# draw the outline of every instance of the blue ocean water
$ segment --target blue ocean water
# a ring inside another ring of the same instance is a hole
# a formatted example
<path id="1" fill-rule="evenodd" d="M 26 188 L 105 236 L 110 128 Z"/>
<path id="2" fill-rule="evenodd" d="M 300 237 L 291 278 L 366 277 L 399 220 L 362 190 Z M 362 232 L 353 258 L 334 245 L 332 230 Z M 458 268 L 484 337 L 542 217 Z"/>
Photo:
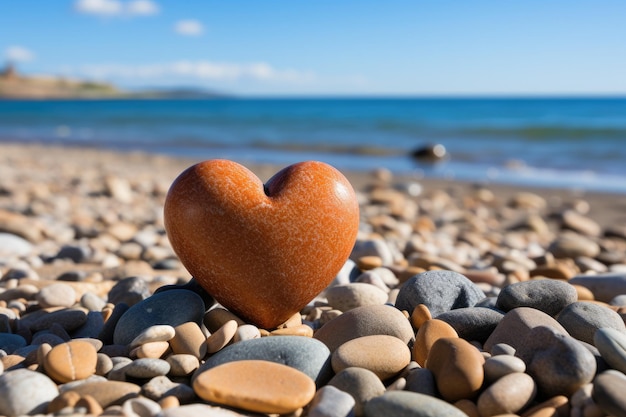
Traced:
<path id="1" fill-rule="evenodd" d="M 383 166 L 397 172 L 484 182 L 499 182 L 626 193 L 626 98 L 491 98 L 487 99 L 451 98 L 431 99 L 417 98 L 253 99 L 224 98 L 201 100 L 120 100 L 0 101 L 0 140 L 94 146 L 125 150 L 139 150 L 200 159 L 226 158 L 247 162 L 264 162 L 284 165 L 307 159 L 322 160 L 343 169 L 369 170 Z M 435 164 L 416 161 L 409 156 L 412 150 L 433 143 L 444 144 L 450 158 Z"/>

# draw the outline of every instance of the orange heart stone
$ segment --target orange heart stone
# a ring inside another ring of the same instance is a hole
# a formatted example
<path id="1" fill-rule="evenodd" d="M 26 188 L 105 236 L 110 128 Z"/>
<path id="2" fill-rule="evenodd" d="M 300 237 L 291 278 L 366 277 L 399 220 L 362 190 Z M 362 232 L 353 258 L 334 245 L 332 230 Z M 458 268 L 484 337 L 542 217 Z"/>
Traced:
<path id="1" fill-rule="evenodd" d="M 357 235 L 359 222 L 359 209 L 355 193 L 350 183 L 338 170 L 324 163 L 312 161 L 298 163 L 281 170 L 264 185 L 256 175 L 243 166 L 229 160 L 208 160 L 188 168 L 173 183 L 166 198 L 164 215 L 165 227 L 172 246 L 182 263 L 204 289 L 226 308 L 248 321 L 267 329 L 274 328 L 299 311 L 331 282 L 344 264 L 351 252 Z"/>

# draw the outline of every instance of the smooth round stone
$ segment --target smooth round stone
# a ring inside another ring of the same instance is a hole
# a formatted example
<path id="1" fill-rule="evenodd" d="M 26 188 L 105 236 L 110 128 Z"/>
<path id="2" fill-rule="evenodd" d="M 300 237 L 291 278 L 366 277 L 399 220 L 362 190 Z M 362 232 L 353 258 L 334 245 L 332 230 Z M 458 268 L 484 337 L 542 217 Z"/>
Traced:
<path id="1" fill-rule="evenodd" d="M 413 339 L 414 333 L 411 325 L 408 319 L 396 308 L 386 305 L 360 306 L 347 312 L 346 312 L 331 320 L 314 333 L 314 338 L 320 340 L 329 348 L 331 352 L 344 343 L 348 341 L 359 337 L 380 334 L 393 336 L 397 337 L 407 344 Z"/>
<path id="2" fill-rule="evenodd" d="M 72 286 L 62 283 L 55 283 L 42 288 L 37 295 L 36 299 L 42 308 L 55 307 L 70 307 L 76 303 L 76 292 Z"/>
<path id="3" fill-rule="evenodd" d="M 197 357 L 193 355 L 187 354 L 171 354 L 166 359 L 170 366 L 170 376 L 186 376 L 190 375 L 198 369 L 200 365 L 200 363 Z"/>
<path id="4" fill-rule="evenodd" d="M 488 387 L 485 391 L 481 393 L 478 399 L 477 404 L 480 415 L 487 416 L 493 416 L 503 414 L 514 414 L 526 407 L 534 398 L 536 394 L 536 387 L 532 377 L 525 373 L 515 372 L 502 377 Z"/>
<path id="5" fill-rule="evenodd" d="M 395 416 L 393 417 L 438 417 L 442 416 L 457 417 L 467 417 L 466 414 L 454 406 L 435 397 L 417 393 L 405 391 L 390 391 L 372 399 L 365 404 L 364 413 L 365 417 Z"/>
<path id="6" fill-rule="evenodd" d="M 114 330 L 114 343 L 123 345 L 131 343 L 142 331 L 151 326 L 158 325 L 169 325 L 174 327 L 187 322 L 194 322 L 200 325 L 203 319 L 205 306 L 203 300 L 196 293 L 186 290 L 171 290 L 156 294 L 130 307 L 120 318 Z"/>
<path id="7" fill-rule="evenodd" d="M 122 411 L 125 416 L 142 417 L 150 417 L 157 416 L 162 410 L 160 405 L 156 402 L 147 398 L 141 397 L 136 398 L 132 398 L 124 402 L 122 406 Z"/>
<path id="8" fill-rule="evenodd" d="M 65 331 L 70 332 L 84 325 L 87 320 L 87 315 L 84 310 L 74 309 L 61 309 L 63 310 L 58 310 L 44 314 L 34 321 L 30 326 L 31 332 L 35 332 L 49 329 L 52 325 L 57 324 L 61 326 Z"/>
<path id="9" fill-rule="evenodd" d="M 485 379 L 490 382 L 495 381 L 509 374 L 516 373 L 521 373 L 525 372 L 526 368 L 524 361 L 517 357 L 510 355 L 497 355 L 486 359 L 484 365 Z"/>
<path id="10" fill-rule="evenodd" d="M 608 303 L 618 294 L 626 294 L 626 274 L 622 273 L 605 273 L 607 274 L 587 275 L 581 275 L 571 278 L 568 282 L 573 285 L 580 285 L 589 289 L 594 295 L 596 300 Z"/>
<path id="11" fill-rule="evenodd" d="M 119 381 L 98 381 L 88 381 L 75 386 L 66 388 L 62 385 L 62 392 L 71 390 L 83 397 L 89 395 L 96 399 L 103 409 L 113 405 L 120 405 L 128 399 L 137 397 L 142 389 L 141 386 L 131 383 Z"/>
<path id="12" fill-rule="evenodd" d="M 472 307 L 486 297 L 484 293 L 477 285 L 461 274 L 446 270 L 434 270 L 421 273 L 407 280 L 400 289 L 395 304 L 398 309 L 408 311 L 410 315 L 417 304 L 425 304 L 429 309 L 433 317 L 456 308 Z"/>
<path id="13" fill-rule="evenodd" d="M 96 366 L 98 361 L 96 348 L 89 342 L 81 340 L 73 340 L 71 341 L 54 346 L 46 356 L 44 360 L 44 368 L 47 374 L 57 382 L 64 383 L 72 381 L 85 379 L 96 373 Z"/>
<path id="14" fill-rule="evenodd" d="M 223 364 L 199 373 L 193 381 L 193 388 L 197 395 L 207 401 L 256 412 L 282 414 L 291 413 L 308 404 L 314 397 L 316 388 L 313 380 L 305 374 L 291 367 L 273 362 L 254 360 L 243 360 Z"/>
<path id="15" fill-rule="evenodd" d="M 373 398 L 380 396 L 387 390 L 379 378 L 372 372 L 366 369 L 355 367 L 342 370 L 338 373 L 328 382 L 328 386 L 333 386 L 340 390 L 349 394 L 353 397 L 355 401 L 354 412 L 356 416 L 363 415 L 363 409 L 365 404 Z"/>
<path id="16" fill-rule="evenodd" d="M 146 343 L 155 342 L 167 342 L 172 339 L 175 335 L 175 330 L 173 326 L 167 325 L 155 325 L 149 327 L 145 329 L 134 338 L 130 344 L 130 349 Z"/>
<path id="17" fill-rule="evenodd" d="M 567 330 L 572 337 L 590 344 L 594 344 L 594 336 L 597 330 L 601 328 L 611 328 L 622 332 L 626 332 L 626 328 L 624 321 L 618 313 L 604 306 L 591 302 L 577 302 L 569 305 L 561 312 L 557 318 L 558 322 Z"/>
<path id="18" fill-rule="evenodd" d="M 210 354 L 216 353 L 225 347 L 233 338 L 236 333 L 238 326 L 237 322 L 234 320 L 230 320 L 225 323 L 218 329 L 209 336 L 206 340 L 206 351 Z"/>
<path id="19" fill-rule="evenodd" d="M 135 378 L 151 378 L 168 374 L 170 370 L 170 364 L 165 360 L 154 358 L 139 358 L 124 367 L 124 372 L 127 376 Z"/>
<path id="20" fill-rule="evenodd" d="M 25 256 L 29 255 L 33 250 L 33 245 L 29 242 L 21 237 L 11 233 L 0 232 L 0 258 L 7 258 Z"/>
<path id="21" fill-rule="evenodd" d="M 413 310 L 410 316 L 410 320 L 412 325 L 415 329 L 419 329 L 425 322 L 433 318 L 427 306 L 423 304 L 418 304 Z"/>
<path id="22" fill-rule="evenodd" d="M 90 311 L 99 312 L 106 306 L 106 302 L 100 297 L 92 292 L 87 291 L 82 295 L 80 299 L 80 303 L 82 306 Z"/>
<path id="23" fill-rule="evenodd" d="M 602 357 L 611 367 L 624 373 L 626 373 L 626 332 L 610 328 L 599 328 L 594 335 L 594 343 L 593 343 L 600 353 Z"/>
<path id="24" fill-rule="evenodd" d="M 552 279 L 536 279 L 515 283 L 507 286 L 502 289 L 497 298 L 496 307 L 502 311 L 507 312 L 518 307 L 530 307 L 542 311 L 551 316 L 555 316 L 567 306 L 577 301 L 577 293 L 575 288 L 566 282 Z"/>
<path id="25" fill-rule="evenodd" d="M 215 307 L 207 311 L 203 319 L 203 323 L 210 333 L 214 333 L 225 324 L 229 321 L 234 320 L 237 324 L 239 326 L 246 324 L 244 321 L 231 312 L 223 308 L 219 307 Z"/>
<path id="26" fill-rule="evenodd" d="M 426 363 L 426 368 L 432 371 L 441 397 L 445 400 L 451 402 L 475 397 L 484 382 L 484 374 L 483 365 L 485 360 L 479 350 L 464 339 L 456 338 L 443 338 L 436 341 L 430 351 Z"/>
<path id="27" fill-rule="evenodd" d="M 484 343 L 495 329 L 505 314 L 492 308 L 476 307 L 469 307 L 456 309 L 440 314 L 435 318 L 447 323 L 457 332 L 458 336 L 466 340 Z"/>
<path id="28" fill-rule="evenodd" d="M 626 397 L 624 394 L 626 391 L 626 377 L 623 373 L 613 370 L 609 370 L 602 373 L 595 378 L 593 386 L 592 397 L 596 404 L 606 413 L 612 416 L 621 417 L 626 416 Z"/>
<path id="29" fill-rule="evenodd" d="M 435 381 L 433 373 L 428 368 L 413 368 L 406 376 L 406 383 L 405 390 L 435 397 L 438 395 Z"/>
<path id="30" fill-rule="evenodd" d="M 27 345 L 27 341 L 21 336 L 16 334 L 8 333 L 0 333 L 0 349 L 9 354 L 11 354 L 15 351 Z"/>
<path id="31" fill-rule="evenodd" d="M 237 327 L 237 329 L 233 338 L 233 342 L 235 343 L 247 340 L 259 338 L 261 337 L 259 329 L 255 326 L 250 324 L 245 324 Z"/>
<path id="32" fill-rule="evenodd" d="M 525 362 L 528 374 L 532 376 L 536 383 L 540 392 L 545 396 L 552 396 L 561 395 L 570 396 L 579 388 L 592 380 L 596 372 L 596 360 L 593 354 L 577 340 L 550 327 L 538 326 L 527 333 L 528 340 L 517 349 L 516 355 Z"/>
<path id="33" fill-rule="evenodd" d="M 170 350 L 170 344 L 165 341 L 157 341 L 155 342 L 148 342 L 141 345 L 135 348 L 130 351 L 130 356 L 138 358 L 160 358 Z"/>
<path id="34" fill-rule="evenodd" d="M 28 415 L 42 414 L 46 412 L 48 403 L 54 399 L 59 393 L 57 386 L 50 378 L 41 373 L 25 369 L 19 369 L 7 372 L 0 375 L 0 415 L 10 417 L 14 417 Z"/>
<path id="35" fill-rule="evenodd" d="M 369 305 L 382 305 L 387 301 L 388 295 L 385 291 L 373 285 L 365 283 L 356 282 L 351 284 L 332 286 L 325 291 L 325 295 L 328 301 L 328 304 L 334 308 L 343 312 L 350 310 L 354 308 Z"/>
<path id="36" fill-rule="evenodd" d="M 529 341 L 528 334 L 534 328 L 540 326 L 545 326 L 550 327 L 563 334 L 568 334 L 566 330 L 554 318 L 539 310 L 528 307 L 518 307 L 506 313 L 484 344 L 484 350 L 490 352 L 494 344 L 504 343 L 512 347 L 517 350 L 521 346 Z"/>
<path id="37" fill-rule="evenodd" d="M 193 404 L 183 405 L 179 407 L 164 408 L 159 415 L 161 417 L 196 417 L 200 416 L 213 417 L 251 417 L 248 413 L 244 414 L 217 406 L 199 403 L 195 403 Z"/>
<path id="38" fill-rule="evenodd" d="M 420 366 L 424 366 L 429 353 L 433 345 L 438 339 L 445 338 L 453 338 L 458 337 L 458 335 L 454 328 L 445 322 L 437 319 L 432 319 L 425 322 L 417 331 L 415 341 L 412 350 L 412 357 Z"/>
<path id="39" fill-rule="evenodd" d="M 175 382 L 171 380 L 166 376 L 158 376 L 151 379 L 141 387 L 142 389 L 142 395 L 155 401 L 159 401 L 168 396 L 175 396 L 180 403 L 188 403 L 198 399 L 197 398 L 192 387 L 186 383 Z"/>
<path id="40" fill-rule="evenodd" d="M 146 281 L 146 280 L 140 277 L 129 277 L 119 280 L 108 293 L 108 302 L 115 305 L 122 303 L 132 306 L 150 297 L 150 290 Z"/>
<path id="41" fill-rule="evenodd" d="M 345 417 L 350 416 L 355 405 L 355 400 L 351 395 L 330 385 L 326 385 L 319 389 L 316 393 L 308 408 L 307 417 Z"/>
<path id="42" fill-rule="evenodd" d="M 302 372 L 310 377 L 319 385 L 325 384 L 333 373 L 330 363 L 330 351 L 323 343 L 315 339 L 296 336 L 271 336 L 243 341 L 228 346 L 208 358 L 196 374 L 225 363 L 242 360 L 265 360 L 289 366 Z"/>
<path id="43" fill-rule="evenodd" d="M 395 337 L 386 335 L 373 335 L 353 339 L 343 344 L 331 354 L 331 362 L 333 370 L 337 373 L 344 369 L 351 367 L 358 367 L 367 369 L 373 372 L 383 381 L 396 375 L 406 367 L 411 360 L 411 354 L 407 345 L 401 340 Z"/>
<path id="44" fill-rule="evenodd" d="M 207 354 L 207 339 L 198 324 L 194 322 L 187 322 L 175 327 L 175 335 L 169 342 L 173 352 L 183 354 L 190 354 L 195 356 L 199 359 L 201 359 Z"/>
<path id="45" fill-rule="evenodd" d="M 569 234 L 561 234 L 551 243 L 548 249 L 556 258 L 575 258 L 580 256 L 584 256 L 594 258 L 600 253 L 600 246 L 594 241 L 587 237 L 573 233 Z"/>

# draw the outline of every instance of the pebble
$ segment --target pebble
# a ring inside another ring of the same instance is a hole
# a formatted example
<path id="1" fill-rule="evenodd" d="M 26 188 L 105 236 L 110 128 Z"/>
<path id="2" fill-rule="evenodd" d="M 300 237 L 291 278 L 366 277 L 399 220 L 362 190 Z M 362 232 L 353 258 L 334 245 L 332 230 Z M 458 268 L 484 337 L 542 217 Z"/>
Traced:
<path id="1" fill-rule="evenodd" d="M 163 357 L 166 353 L 171 352 L 171 348 L 169 343 L 165 341 L 158 341 L 156 342 L 148 342 L 140 345 L 130 351 L 130 356 L 134 358 L 159 358 Z"/>
<path id="2" fill-rule="evenodd" d="M 329 305 L 338 310 L 344 312 L 352 309 L 358 307 L 370 305 L 381 305 L 385 303 L 388 297 L 387 293 L 374 285 L 364 283 L 357 282 L 349 284 L 333 286 L 327 289 L 325 293 Z"/>
<path id="3" fill-rule="evenodd" d="M 76 303 L 76 291 L 69 285 L 62 283 L 55 283 L 42 288 L 37 295 L 36 299 L 42 308 L 53 307 L 70 307 Z"/>
<path id="4" fill-rule="evenodd" d="M 315 394 L 315 382 L 305 374 L 291 367 L 273 362 L 257 360 L 242 360 L 222 364 L 213 368 L 200 372 L 193 381 L 193 388 L 197 395 L 205 400 L 228 406 L 256 412 L 282 414 L 291 413 L 308 404 L 313 398 Z"/>
<path id="5" fill-rule="evenodd" d="M 23 337 L 17 334 L 7 333 L 0 333 L 0 349 L 9 354 L 11 354 L 18 349 L 26 346 L 27 342 Z"/>
<path id="6" fill-rule="evenodd" d="M 189 384 L 185 383 L 174 382 L 166 376 L 156 376 L 141 387 L 143 395 L 155 401 L 160 401 L 168 396 L 172 396 L 176 397 L 180 404 L 184 404 L 189 403 L 197 399 L 196 395 L 192 388 Z"/>
<path id="7" fill-rule="evenodd" d="M 427 321 L 433 318 L 427 306 L 423 304 L 417 304 L 413 310 L 410 316 L 410 320 L 413 327 L 417 330 Z"/>
<path id="8" fill-rule="evenodd" d="M 549 315 L 554 317 L 562 310 L 569 305 L 577 301 L 577 293 L 575 288 L 566 282 L 553 279 L 535 279 L 531 280 L 512 284 L 504 287 L 497 297 L 496 308 L 506 312 L 518 307 L 529 307 L 537 309 Z"/>
<path id="9" fill-rule="evenodd" d="M 492 308 L 476 307 L 470 307 L 455 309 L 438 315 L 436 319 L 447 323 L 457 332 L 458 336 L 469 341 L 477 341 L 483 344 L 495 329 L 504 316 L 502 312 Z"/>
<path id="10" fill-rule="evenodd" d="M 50 378 L 41 373 L 25 369 L 19 369 L 0 374 L 0 414 L 9 417 L 14 417 L 28 415 L 42 414 L 46 412 L 48 403 L 54 399 L 59 393 L 57 386 Z"/>
<path id="11" fill-rule="evenodd" d="M 206 348 L 206 352 L 210 354 L 216 353 L 225 347 L 234 337 L 236 333 L 238 326 L 237 322 L 234 320 L 230 320 L 225 323 L 208 337 L 205 344 Z"/>
<path id="12" fill-rule="evenodd" d="M 167 342 L 171 340 L 175 335 L 176 329 L 169 325 L 154 325 L 146 328 L 142 331 L 132 340 L 130 344 L 130 348 L 136 347 L 146 343 L 155 342 Z"/>
<path id="13" fill-rule="evenodd" d="M 190 375 L 198 369 L 200 365 L 200 363 L 197 357 L 193 355 L 189 354 L 172 354 L 167 357 L 166 360 L 170 366 L 170 370 L 169 375 L 176 377 L 181 376 L 186 376 Z"/>
<path id="14" fill-rule="evenodd" d="M 489 382 L 493 382 L 504 376 L 513 373 L 522 373 L 526 371 L 526 366 L 523 360 L 518 357 L 510 355 L 497 355 L 486 359 L 484 365 L 485 379 Z"/>
<path id="15" fill-rule="evenodd" d="M 412 392 L 400 391 L 389 391 L 368 401 L 365 406 L 363 414 L 367 417 L 394 416 L 395 417 L 438 417 L 442 416 L 457 417 L 468 417 L 462 411 L 450 404 L 435 397 Z"/>
<path id="16" fill-rule="evenodd" d="M 429 353 L 433 345 L 438 339 L 445 338 L 456 338 L 458 335 L 454 328 L 444 321 L 436 319 L 426 320 L 416 333 L 415 341 L 412 350 L 412 359 L 417 362 L 420 366 L 424 366 Z"/>
<path id="17" fill-rule="evenodd" d="M 316 393 L 315 396 L 309 405 L 307 415 L 309 417 L 350 417 L 353 413 L 355 402 L 354 398 L 349 394 L 330 385 L 322 386 Z"/>
<path id="18" fill-rule="evenodd" d="M 339 372 L 329 381 L 327 386 L 332 386 L 351 395 L 355 401 L 354 410 L 355 415 L 359 416 L 363 415 L 364 405 L 373 398 L 377 397 L 385 393 L 386 389 L 382 382 L 373 372 L 363 368 L 351 367 L 343 370 Z"/>
<path id="19" fill-rule="evenodd" d="M 567 330 L 572 337 L 590 344 L 594 344 L 594 336 L 598 328 L 609 328 L 617 330 L 621 332 L 626 332 L 626 327 L 622 318 L 614 311 L 608 308 L 593 302 L 577 302 L 571 304 L 560 313 L 557 319 L 560 324 Z"/>
<path id="20" fill-rule="evenodd" d="M 185 290 L 171 290 L 154 295 L 130 307 L 120 318 L 114 330 L 113 340 L 115 344 L 129 344 L 145 329 L 154 325 L 169 325 L 173 327 L 190 321 L 200 324 L 204 315 L 204 302 L 198 295 L 191 291 Z"/>
<path id="21" fill-rule="evenodd" d="M 475 397 L 483 384 L 484 378 L 483 364 L 485 360 L 478 349 L 463 339 L 457 338 L 443 338 L 437 340 L 432 347 L 426 361 L 426 366 L 434 375 L 438 390 L 442 398 L 447 401 L 452 402 L 464 399 L 470 399 Z"/>
<path id="22" fill-rule="evenodd" d="M 536 388 L 535 383 L 532 377 L 522 372 L 514 372 L 500 378 L 479 395 L 477 406 L 481 416 L 492 416 L 504 414 L 514 414 L 521 410 L 531 403 L 536 394 Z"/>
<path id="23" fill-rule="evenodd" d="M 196 403 L 194 404 L 185 405 L 178 407 L 165 409 L 160 413 L 159 417 L 195 417 L 199 416 L 214 417 L 247 417 L 252 415 L 247 413 L 244 414 L 217 406 L 200 403 Z"/>
<path id="24" fill-rule="evenodd" d="M 436 270 L 421 273 L 409 279 L 401 288 L 396 301 L 396 307 L 401 310 L 405 310 L 411 313 L 417 304 L 426 304 L 433 317 L 456 308 L 471 307 L 486 297 L 484 292 L 466 277 L 456 272 L 443 270 Z"/>
<path id="25" fill-rule="evenodd" d="M 235 343 L 247 340 L 254 339 L 262 337 L 259 330 L 256 326 L 249 324 L 245 324 L 237 327 L 237 329 L 233 338 L 233 342 Z"/>
<path id="26" fill-rule="evenodd" d="M 414 368 L 409 371 L 406 377 L 406 383 L 405 390 L 435 397 L 437 397 L 437 388 L 433 373 L 428 368 Z"/>
<path id="27" fill-rule="evenodd" d="M 533 377 L 540 393 L 545 396 L 551 396 L 562 395 L 569 396 L 582 386 L 592 381 L 597 369 L 596 361 L 592 353 L 577 340 L 550 327 L 538 326 L 527 333 L 527 342 L 520 345 L 516 353 L 525 363 L 527 368 L 527 373 Z"/>
<path id="28" fill-rule="evenodd" d="M 593 385 L 592 398 L 601 409 L 606 413 L 613 416 L 618 417 L 626 416 L 626 396 L 623 395 L 626 390 L 626 377 L 623 373 L 613 370 L 608 370 L 597 376 Z"/>
<path id="29" fill-rule="evenodd" d="M 29 328 L 31 332 L 35 332 L 48 329 L 53 325 L 56 324 L 60 325 L 65 331 L 70 332 L 82 326 L 87 320 L 87 315 L 85 311 L 77 309 L 64 309 L 52 311 L 48 311 L 44 310 L 38 310 L 44 313 L 32 323 L 30 324 Z M 22 320 L 26 320 L 25 316 Z"/>
<path id="30" fill-rule="evenodd" d="M 21 257 L 29 255 L 33 250 L 33 245 L 27 240 L 15 234 L 9 233 L 0 232 L 0 259 L 4 258 L 7 259 L 15 257 Z"/>
<path id="31" fill-rule="evenodd" d="M 134 360 L 129 364 L 124 367 L 124 371 L 125 375 L 134 378 L 139 378 L 144 379 L 167 375 L 170 371 L 170 365 L 166 360 L 154 358 L 140 358 Z"/>
<path id="32" fill-rule="evenodd" d="M 147 398 L 139 397 L 137 398 L 132 398 L 124 402 L 122 406 L 122 411 L 126 416 L 137 417 L 152 417 L 158 415 L 161 411 L 161 406 L 156 402 Z"/>
<path id="33" fill-rule="evenodd" d="M 111 289 L 108 294 L 108 303 L 116 305 L 120 303 L 123 303 L 129 306 L 132 306 L 142 301 L 150 296 L 150 290 L 145 279 L 138 277 L 128 277 L 117 282 Z"/>
<path id="34" fill-rule="evenodd" d="M 614 369 L 626 374 L 626 332 L 621 331 L 611 328 L 599 328 L 594 335 L 593 343 L 600 353 L 603 359 Z"/>
<path id="35" fill-rule="evenodd" d="M 83 340 L 73 340 L 66 343 L 62 343 L 55 346 L 49 351 L 44 360 L 43 366 L 47 374 L 54 380 L 60 383 L 64 383 L 77 380 L 85 379 L 96 373 L 97 357 L 97 351 L 93 344 Z"/>
<path id="36" fill-rule="evenodd" d="M 569 280 L 569 283 L 573 285 L 579 285 L 588 288 L 593 294 L 596 300 L 608 303 L 617 295 L 622 294 L 626 294 L 626 274 L 622 273 L 605 273 L 607 274 L 585 275 L 579 275 L 574 277 Z"/>
<path id="37" fill-rule="evenodd" d="M 598 244 L 590 238 L 574 233 L 562 234 L 551 243 L 548 249 L 556 258 L 575 258 L 581 256 L 595 258 L 600 252 L 600 248 Z"/>
<path id="38" fill-rule="evenodd" d="M 207 359 L 196 374 L 225 363 L 241 360 L 264 360 L 286 365 L 298 370 L 309 376 L 319 385 L 326 383 L 332 375 L 332 370 L 330 362 L 330 351 L 323 343 L 315 339 L 296 336 L 276 336 L 253 339 L 236 343 L 226 347 Z"/>
<path id="39" fill-rule="evenodd" d="M 198 324 L 194 322 L 186 322 L 175 327 L 175 336 L 169 341 L 172 351 L 177 354 L 190 354 L 199 359 L 203 359 L 207 352 L 207 339 Z"/>
<path id="40" fill-rule="evenodd" d="M 370 336 L 365 336 L 350 340 L 340 346 L 332 353 L 331 362 L 333 370 L 337 373 L 344 369 L 351 367 L 358 367 L 367 369 L 373 372 L 383 381 L 397 375 L 408 365 L 411 360 L 411 353 L 405 342 L 395 337 L 386 335 L 372 335 Z"/>
<path id="41" fill-rule="evenodd" d="M 414 333 L 411 325 L 407 317 L 403 315 L 401 311 L 393 307 L 385 305 L 368 306 L 358 307 L 340 315 L 325 324 L 325 325 L 315 332 L 314 337 L 327 345 L 331 352 L 335 350 L 342 344 L 349 340 L 364 336 L 380 334 L 393 336 L 397 337 L 407 344 L 414 338 Z"/>

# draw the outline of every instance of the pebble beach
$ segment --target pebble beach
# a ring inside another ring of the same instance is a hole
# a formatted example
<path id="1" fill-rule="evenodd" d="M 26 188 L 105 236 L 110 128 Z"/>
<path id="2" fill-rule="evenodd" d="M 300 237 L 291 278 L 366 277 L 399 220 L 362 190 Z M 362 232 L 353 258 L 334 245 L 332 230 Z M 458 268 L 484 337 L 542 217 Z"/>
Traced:
<path id="1" fill-rule="evenodd" d="M 263 329 L 241 319 L 218 304 L 191 277 L 173 251 L 164 228 L 163 205 L 173 179 L 197 160 L 138 153 L 118 153 L 102 149 L 1 143 L 0 148 L 0 416 L 11 417 L 25 415 L 177 417 L 196 416 L 462 416 L 581 417 L 626 416 L 626 195 L 576 190 L 520 187 L 396 176 L 384 168 L 371 172 L 343 172 L 356 190 L 360 208 L 360 227 L 350 258 L 330 285 L 302 310 L 277 328 Z M 283 167 L 245 164 L 264 182 Z"/>

